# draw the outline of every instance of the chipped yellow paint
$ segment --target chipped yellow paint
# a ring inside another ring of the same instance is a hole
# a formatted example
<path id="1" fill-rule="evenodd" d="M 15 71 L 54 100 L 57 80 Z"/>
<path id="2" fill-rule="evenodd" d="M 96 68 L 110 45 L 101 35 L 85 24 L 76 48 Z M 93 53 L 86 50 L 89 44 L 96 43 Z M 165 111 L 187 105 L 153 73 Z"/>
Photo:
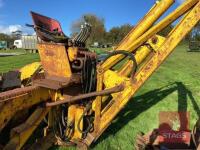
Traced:
<path id="1" fill-rule="evenodd" d="M 32 74 L 33 76 L 35 72 L 41 67 L 41 63 L 39 62 L 36 62 L 29 64 L 23 67 L 19 70 L 21 74 L 21 81 L 26 80 L 32 77 Z"/>
<path id="2" fill-rule="evenodd" d="M 53 44 L 47 43 L 49 44 L 43 43 L 39 44 L 38 43 L 38 48 L 40 57 L 41 59 L 41 63 L 42 65 L 46 76 L 53 77 L 58 77 L 67 78 L 71 77 L 72 74 L 71 69 L 68 58 L 66 50 L 65 45 L 59 44 Z"/>

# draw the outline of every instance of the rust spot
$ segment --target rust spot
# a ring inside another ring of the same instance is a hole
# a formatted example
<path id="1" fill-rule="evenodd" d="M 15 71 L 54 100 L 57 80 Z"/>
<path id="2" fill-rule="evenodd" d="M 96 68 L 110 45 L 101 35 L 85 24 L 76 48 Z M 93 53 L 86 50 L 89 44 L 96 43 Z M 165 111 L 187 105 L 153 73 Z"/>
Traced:
<path id="1" fill-rule="evenodd" d="M 153 38 L 152 36 L 152 40 L 151 38 L 153 44 L 156 44 L 158 41 L 158 39 L 155 35 Z"/>
<path id="2" fill-rule="evenodd" d="M 7 119 L 4 119 L 4 123 L 8 122 L 7 121 Z"/>
<path id="3" fill-rule="evenodd" d="M 46 57 L 47 56 L 54 56 L 54 54 L 52 50 L 45 50 Z"/>
<path id="4" fill-rule="evenodd" d="M 31 92 L 35 90 L 38 90 L 39 87 L 35 86 L 28 86 L 30 87 L 20 88 L 4 92 L 3 91 L 0 95 L 0 103 L 5 102 L 9 100 L 12 100 L 16 98 L 17 97 L 23 96 L 26 95 Z"/>

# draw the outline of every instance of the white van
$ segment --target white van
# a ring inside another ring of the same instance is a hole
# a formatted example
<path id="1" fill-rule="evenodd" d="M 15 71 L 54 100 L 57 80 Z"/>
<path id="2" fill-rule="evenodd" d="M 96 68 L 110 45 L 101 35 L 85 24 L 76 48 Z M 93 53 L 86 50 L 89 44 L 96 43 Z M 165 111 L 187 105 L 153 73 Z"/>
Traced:
<path id="1" fill-rule="evenodd" d="M 14 42 L 14 46 L 19 49 L 22 48 L 22 40 L 15 40 Z"/>

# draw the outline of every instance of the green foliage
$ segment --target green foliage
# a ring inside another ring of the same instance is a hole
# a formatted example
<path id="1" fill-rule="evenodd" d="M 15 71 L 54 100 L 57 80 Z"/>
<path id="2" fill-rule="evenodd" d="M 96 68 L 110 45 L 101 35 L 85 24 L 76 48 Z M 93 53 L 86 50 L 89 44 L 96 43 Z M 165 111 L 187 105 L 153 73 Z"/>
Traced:
<path id="1" fill-rule="evenodd" d="M 0 33 L 0 41 L 13 41 L 13 38 L 10 36 L 6 34 L 2 33 Z"/>
<path id="2" fill-rule="evenodd" d="M 106 38 L 107 42 L 109 42 L 115 44 L 119 43 L 130 31 L 130 30 L 134 27 L 129 24 L 125 24 L 119 27 L 115 27 L 111 28 L 109 32 L 107 33 Z"/>
<path id="3" fill-rule="evenodd" d="M 91 45 L 92 44 L 95 42 L 100 42 L 100 43 L 104 42 L 105 39 L 104 39 L 106 32 L 105 26 L 104 23 L 104 19 L 97 16 L 93 14 L 86 14 L 84 15 L 79 19 L 77 21 L 73 22 L 71 26 L 71 30 L 72 34 L 71 35 L 72 37 L 78 33 L 80 29 L 81 25 L 82 25 L 86 22 L 90 24 L 92 27 L 92 31 L 90 36 L 87 42 L 87 44 Z"/>
<path id="4" fill-rule="evenodd" d="M 7 35 L 3 33 L 0 33 L 0 41 L 2 41 L 10 39 L 11 38 Z"/>
<path id="5" fill-rule="evenodd" d="M 74 22 L 73 23 L 71 26 L 71 34 L 72 38 L 74 36 L 79 32 L 81 25 L 85 23 L 86 22 L 92 25 L 92 32 L 89 39 L 88 40 L 87 44 L 90 45 L 91 45 L 95 42 L 104 43 L 112 43 L 116 44 L 121 41 L 132 28 L 133 27 L 129 24 L 125 24 L 121 26 L 117 27 L 113 27 L 110 31 L 106 32 L 105 26 L 104 21 L 105 23 L 104 19 L 97 16 L 93 14 L 85 14 L 79 19 Z"/>
<path id="6" fill-rule="evenodd" d="M 95 52 L 97 55 L 101 54 L 105 54 L 112 50 L 112 48 L 92 48 L 88 49 L 92 52 Z"/>
<path id="7" fill-rule="evenodd" d="M 0 41 L 7 41 L 8 43 L 8 47 L 12 47 L 14 42 L 14 40 L 18 39 L 17 38 L 16 36 L 12 34 L 13 35 L 9 35 L 2 33 L 0 33 Z"/>
<path id="8" fill-rule="evenodd" d="M 22 67 L 27 64 L 37 61 L 39 61 L 39 57 L 38 54 L 32 54 L 28 53 L 24 55 L 14 56 L 4 57 L 0 57 L 0 73 L 2 72 L 6 72 L 11 70 L 18 69 Z M 21 50 L 18 50 L 14 51 L 10 50 L 5 51 L 8 52 L 19 52 L 23 53 L 25 51 Z M 0 53 L 2 52 L 6 52 L 4 51 L 0 51 Z"/>

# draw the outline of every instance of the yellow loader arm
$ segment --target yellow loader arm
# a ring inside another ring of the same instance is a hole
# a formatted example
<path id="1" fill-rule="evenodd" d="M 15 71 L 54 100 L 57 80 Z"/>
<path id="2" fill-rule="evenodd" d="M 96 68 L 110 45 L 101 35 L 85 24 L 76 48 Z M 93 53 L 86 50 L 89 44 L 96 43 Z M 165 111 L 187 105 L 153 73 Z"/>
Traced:
<path id="1" fill-rule="evenodd" d="M 88 135 L 84 141 L 89 145 L 94 141 L 102 134 L 112 121 L 122 108 L 123 109 L 128 102 L 131 98 L 144 83 L 153 73 L 164 61 L 179 43 L 191 30 L 200 20 L 199 13 L 200 15 L 200 2 L 197 0 L 188 0 L 180 6 L 177 9 L 155 25 L 152 24 L 157 20 L 156 17 L 162 15 L 165 9 L 161 7 L 169 8 L 167 7 L 175 1 L 171 0 L 163 0 L 155 6 L 154 6 L 141 22 L 134 28 L 116 48 L 116 52 L 123 50 L 121 53 L 117 53 L 111 56 L 104 62 L 98 66 L 97 73 L 97 90 L 100 91 L 106 88 L 113 87 L 120 84 L 124 84 L 124 90 L 118 93 L 110 95 L 113 97 L 107 101 L 106 100 L 107 97 L 98 96 L 93 103 L 93 108 L 95 112 L 94 132 Z M 166 38 L 155 35 L 160 31 L 176 20 L 176 19 L 183 15 L 184 15 L 179 22 L 169 34 Z M 130 60 L 123 65 L 120 69 L 114 70 L 111 68 L 114 66 L 125 56 L 125 52 L 131 54 L 129 55 L 134 55 L 135 59 L 134 61 Z M 128 77 L 132 71 L 135 66 L 140 69 L 133 73 L 135 74 Z M 104 105 L 105 100 L 107 104 L 108 103 L 105 107 Z M 144 59 L 148 57 L 147 61 Z"/>

